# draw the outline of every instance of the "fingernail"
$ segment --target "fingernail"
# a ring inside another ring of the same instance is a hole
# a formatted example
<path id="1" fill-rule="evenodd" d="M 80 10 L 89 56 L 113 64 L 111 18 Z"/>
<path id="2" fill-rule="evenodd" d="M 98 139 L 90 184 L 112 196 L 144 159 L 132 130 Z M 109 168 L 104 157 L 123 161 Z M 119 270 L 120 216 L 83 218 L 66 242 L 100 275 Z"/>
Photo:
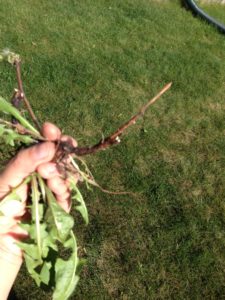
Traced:
<path id="1" fill-rule="evenodd" d="M 43 144 L 40 144 L 34 147 L 34 159 L 36 160 L 40 160 L 45 158 L 48 157 L 49 153 L 49 150 L 45 143 L 41 143 Z"/>

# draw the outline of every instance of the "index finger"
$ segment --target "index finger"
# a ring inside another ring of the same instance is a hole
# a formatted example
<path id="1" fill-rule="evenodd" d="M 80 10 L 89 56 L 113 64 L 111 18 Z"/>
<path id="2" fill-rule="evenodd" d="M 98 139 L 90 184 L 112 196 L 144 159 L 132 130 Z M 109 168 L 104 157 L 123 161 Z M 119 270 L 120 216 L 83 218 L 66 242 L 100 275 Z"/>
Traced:
<path id="1" fill-rule="evenodd" d="M 53 124 L 49 122 L 45 122 L 42 127 L 42 132 L 43 136 L 49 140 L 50 141 L 55 141 L 59 140 L 61 136 L 61 132 L 59 128 Z"/>

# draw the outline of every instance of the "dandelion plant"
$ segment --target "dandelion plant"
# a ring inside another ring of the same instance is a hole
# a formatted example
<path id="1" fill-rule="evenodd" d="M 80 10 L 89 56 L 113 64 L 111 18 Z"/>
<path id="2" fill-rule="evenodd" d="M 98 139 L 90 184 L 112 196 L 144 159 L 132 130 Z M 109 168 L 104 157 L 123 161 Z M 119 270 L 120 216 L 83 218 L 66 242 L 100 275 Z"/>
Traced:
<path id="1" fill-rule="evenodd" d="M 69 298 L 74 291 L 79 280 L 79 273 L 84 262 L 78 255 L 78 248 L 75 234 L 74 233 L 74 221 L 72 216 L 63 210 L 56 200 L 55 196 L 48 187 L 45 181 L 39 174 L 34 172 L 25 179 L 26 184 L 30 184 L 30 202 L 27 208 L 30 212 L 30 219 L 20 223 L 20 226 L 28 232 L 28 238 L 18 242 L 19 247 L 23 250 L 24 259 L 29 273 L 39 287 L 41 284 L 52 285 L 53 293 L 53 300 L 65 300 Z M 17 87 L 14 91 L 10 102 L 0 96 L 0 135 L 5 144 L 9 145 L 17 149 L 18 146 L 26 147 L 46 141 L 41 132 L 41 126 L 24 92 L 21 74 L 21 60 L 19 55 L 7 50 L 0 53 L 0 61 L 6 61 L 12 65 L 16 72 L 17 83 Z M 99 187 L 106 192 L 95 180 L 84 161 L 81 157 L 85 155 L 91 155 L 98 151 L 107 149 L 107 148 L 120 143 L 120 139 L 127 128 L 136 123 L 137 119 L 144 115 L 146 109 L 162 96 L 170 87 L 172 83 L 169 83 L 153 98 L 144 105 L 137 114 L 133 116 L 113 133 L 109 136 L 102 139 L 93 146 L 75 147 L 71 143 L 63 141 L 56 141 L 57 147 L 57 154 L 54 159 L 61 172 L 68 180 L 70 184 L 71 197 L 75 204 L 74 207 L 81 215 L 86 225 L 89 223 L 87 208 L 84 200 L 74 179 L 74 174 L 79 174 L 80 178 L 88 185 L 93 185 Z M 1 205 L 7 201 L 18 199 L 15 188 L 0 202 L 0 218 L 3 214 L 1 211 Z M 69 249 L 70 256 L 66 261 L 59 256 L 59 249 Z M 27 120 L 21 112 L 21 105 L 25 107 L 30 116 L 31 122 Z"/>

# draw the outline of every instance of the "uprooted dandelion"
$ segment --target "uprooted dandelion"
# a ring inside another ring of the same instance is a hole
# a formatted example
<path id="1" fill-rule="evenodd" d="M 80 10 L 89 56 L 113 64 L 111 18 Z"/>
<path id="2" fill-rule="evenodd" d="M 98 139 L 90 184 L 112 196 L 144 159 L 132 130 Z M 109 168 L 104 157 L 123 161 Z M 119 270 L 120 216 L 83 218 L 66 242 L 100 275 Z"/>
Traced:
<path id="1" fill-rule="evenodd" d="M 19 225 L 28 232 L 29 237 L 18 243 L 19 247 L 23 250 L 26 266 L 30 274 L 39 287 L 42 283 L 49 285 L 52 274 L 54 274 L 54 279 L 50 282 L 54 282 L 53 291 L 53 300 L 67 300 L 73 292 L 79 280 L 79 274 L 84 260 L 78 258 L 78 249 L 76 239 L 73 230 L 74 222 L 72 216 L 64 211 L 58 204 L 54 195 L 48 187 L 44 179 L 37 173 L 33 173 L 24 180 L 20 186 L 24 184 L 29 184 L 31 192 L 31 203 L 28 208 L 31 213 L 31 219 Z M 69 180 L 72 200 L 76 203 L 75 208 L 81 215 L 85 223 L 88 224 L 88 212 L 83 198 L 74 179 L 74 174 L 79 174 L 80 178 L 85 182 L 87 186 L 92 185 L 96 186 L 105 192 L 109 192 L 100 186 L 96 181 L 81 156 L 88 155 L 120 143 L 122 134 L 142 116 L 144 115 L 147 108 L 157 101 L 171 86 L 170 82 L 154 97 L 143 106 L 138 113 L 133 116 L 113 133 L 92 146 L 80 147 L 76 147 L 71 143 L 67 141 L 56 141 L 57 147 L 57 152 L 54 160 L 63 176 Z M 0 97 L 0 110 L 3 116 L 0 120 L 0 135 L 3 141 L 7 144 L 14 147 L 21 145 L 25 147 L 46 141 L 41 132 L 41 126 L 24 92 L 21 74 L 21 60 L 19 55 L 7 50 L 0 53 L 0 61 L 7 61 L 16 69 L 17 87 L 13 93 L 11 103 Z M 20 200 L 16 192 L 18 187 L 12 189 L 8 195 L 0 202 L 0 219 L 3 214 L 1 207 L 5 202 L 13 200 Z M 58 256 L 56 260 L 51 259 L 53 253 L 58 255 L 59 249 L 59 245 L 66 249 L 70 249 L 71 254 L 68 260 L 64 260 Z M 33 125 L 24 117 L 20 110 L 23 104 L 31 117 Z M 116 194 L 122 194 L 126 192 L 110 192 Z"/>

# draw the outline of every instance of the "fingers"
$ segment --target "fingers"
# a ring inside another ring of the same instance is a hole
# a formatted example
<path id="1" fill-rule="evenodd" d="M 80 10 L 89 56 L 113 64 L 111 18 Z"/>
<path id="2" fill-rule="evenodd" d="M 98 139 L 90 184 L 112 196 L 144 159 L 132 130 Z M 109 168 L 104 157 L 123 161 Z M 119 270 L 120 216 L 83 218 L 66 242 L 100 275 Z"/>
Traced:
<path id="1" fill-rule="evenodd" d="M 77 141 L 71 137 L 67 135 L 63 135 L 62 137 L 61 135 L 61 141 L 66 142 L 68 142 L 71 146 L 76 147 L 77 147 Z"/>
<path id="2" fill-rule="evenodd" d="M 38 171 L 42 178 L 47 179 L 47 184 L 48 186 L 55 195 L 57 200 L 60 205 L 66 212 L 70 212 L 71 202 L 69 186 L 68 182 L 66 180 L 62 179 L 60 174 L 58 171 L 55 163 L 46 163 L 38 167 Z"/>
<path id="3" fill-rule="evenodd" d="M 57 176 L 47 180 L 48 185 L 49 187 L 56 196 L 61 196 L 67 192 L 68 188 L 64 180 L 59 177 L 57 177 Z"/>
<path id="4" fill-rule="evenodd" d="M 45 142 L 21 151 L 11 160 L 5 170 L 0 175 L 0 198 L 10 191 L 11 187 L 15 187 L 21 183 L 24 179 L 37 169 L 38 165 L 52 160 L 55 154 L 56 149 L 54 144 L 50 142 Z"/>
<path id="5" fill-rule="evenodd" d="M 38 167 L 38 171 L 42 178 L 46 179 L 47 180 L 47 184 L 48 186 L 55 195 L 58 202 L 61 207 L 67 212 L 69 212 L 71 207 L 71 199 L 70 194 L 71 196 L 69 180 L 67 179 L 63 179 L 57 169 L 56 164 L 52 163 L 46 163 Z M 76 183 L 77 182 L 79 178 L 79 174 L 72 176 Z"/>
<path id="6" fill-rule="evenodd" d="M 68 186 L 65 180 L 61 179 L 61 178 L 57 176 L 47 180 L 47 183 L 49 187 L 55 195 L 58 202 L 61 207 L 67 212 L 71 211 L 70 210 L 71 204 L 70 191 Z"/>
<path id="7" fill-rule="evenodd" d="M 40 175 L 41 177 L 45 179 L 49 179 L 54 177 L 56 176 L 60 176 L 60 174 L 57 168 L 57 167 L 56 163 L 50 162 L 46 163 L 44 163 L 37 167 L 37 171 Z"/>
<path id="8" fill-rule="evenodd" d="M 60 129 L 53 124 L 48 122 L 45 122 L 43 125 L 42 129 L 42 133 L 44 137 L 48 139 L 50 141 L 54 141 L 59 140 L 61 136 L 61 132 Z"/>
<path id="9" fill-rule="evenodd" d="M 0 175 L 0 198 L 1 198 L 10 191 L 12 187 L 16 187 L 28 176 L 37 169 L 37 167 L 43 163 L 47 162 L 52 160 L 55 155 L 56 148 L 54 143 L 49 142 L 45 142 L 21 151 L 11 160 L 5 170 Z M 50 123 L 46 122 L 43 126 L 43 134 L 48 140 L 53 141 L 59 139 L 61 135 L 61 131 L 54 125 Z M 27 195 L 23 190 L 23 197 Z"/>
<path id="10" fill-rule="evenodd" d="M 61 207 L 68 213 L 69 213 L 71 209 L 72 203 L 70 196 L 68 198 L 64 199 L 64 197 L 58 196 L 57 199 L 58 202 Z"/>
<path id="11" fill-rule="evenodd" d="M 46 122 L 43 126 L 42 133 L 45 138 L 50 141 L 39 144 L 21 151 L 11 160 L 5 170 L 0 175 L 0 199 L 6 195 L 10 191 L 12 187 L 16 187 L 28 176 L 36 170 L 43 178 L 47 179 L 50 189 L 55 193 L 56 197 L 60 203 L 67 211 L 70 207 L 70 199 L 68 185 L 61 177 L 60 173 L 57 169 L 56 164 L 50 161 L 55 157 L 56 149 L 56 145 L 52 142 L 56 141 L 60 139 L 69 143 L 74 147 L 76 147 L 77 143 L 74 139 L 70 137 L 65 135 L 61 137 L 61 130 L 54 125 L 50 123 Z M 20 195 L 23 200 L 25 200 L 27 195 L 27 190 L 25 185 L 20 187 L 17 191 Z"/>
<path id="12" fill-rule="evenodd" d="M 42 178 L 47 179 L 47 183 L 52 192 L 55 194 L 57 200 L 60 205 L 65 211 L 69 212 L 71 207 L 71 199 L 70 194 L 69 183 L 65 180 L 61 178 L 61 175 L 59 170 L 57 167 L 56 163 L 50 162 L 46 163 L 44 163 L 38 166 L 37 170 L 39 174 L 40 174 Z M 77 145 L 77 141 L 72 138 L 71 137 L 66 135 L 60 136 L 61 133 L 59 129 L 52 124 L 50 123 L 45 123 L 43 127 L 43 135 L 47 138 L 53 140 L 51 141 L 56 140 L 60 138 L 61 141 L 67 142 L 74 147 L 78 146 Z M 78 177 L 74 178 L 77 182 L 78 178 Z"/>
<path id="13" fill-rule="evenodd" d="M 60 129 L 53 124 L 49 122 L 45 122 L 43 125 L 42 129 L 42 133 L 44 137 L 48 139 L 50 141 L 55 141 L 60 139 L 62 141 L 67 142 L 73 146 L 73 147 L 77 147 L 77 143 L 76 140 L 71 137 L 67 135 L 61 135 L 61 133 Z"/>
<path id="14" fill-rule="evenodd" d="M 41 177 L 47 180 L 47 182 L 48 186 L 55 195 L 57 200 L 60 205 L 65 211 L 69 212 L 71 207 L 70 187 L 69 180 L 67 179 L 63 179 L 62 176 L 57 168 L 57 164 L 51 162 L 49 163 L 45 163 L 41 165 L 37 168 L 37 170 Z M 78 173 L 74 175 L 73 174 L 73 179 L 76 183 L 79 179 L 79 175 Z"/>

